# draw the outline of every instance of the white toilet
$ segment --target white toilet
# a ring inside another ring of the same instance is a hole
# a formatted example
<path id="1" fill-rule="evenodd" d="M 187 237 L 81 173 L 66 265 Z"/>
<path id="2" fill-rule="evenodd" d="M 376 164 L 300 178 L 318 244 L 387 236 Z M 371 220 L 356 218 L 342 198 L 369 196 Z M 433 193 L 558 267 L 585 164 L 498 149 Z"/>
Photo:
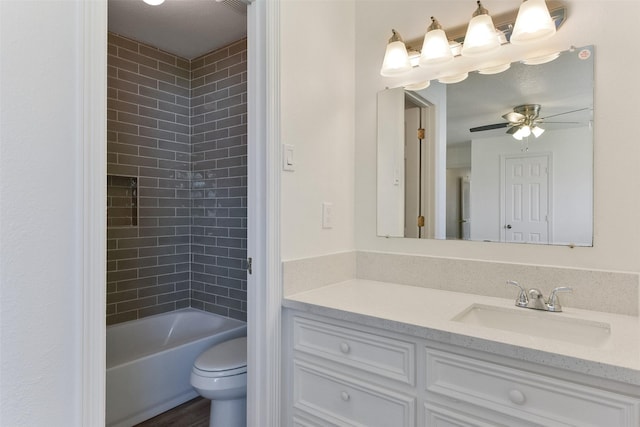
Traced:
<path id="1" fill-rule="evenodd" d="M 205 351 L 195 360 L 191 375 L 191 384 L 198 393 L 203 397 L 211 400 L 210 421 L 209 427 L 246 427 L 247 354 L 247 337 L 240 337 L 217 344 Z"/>

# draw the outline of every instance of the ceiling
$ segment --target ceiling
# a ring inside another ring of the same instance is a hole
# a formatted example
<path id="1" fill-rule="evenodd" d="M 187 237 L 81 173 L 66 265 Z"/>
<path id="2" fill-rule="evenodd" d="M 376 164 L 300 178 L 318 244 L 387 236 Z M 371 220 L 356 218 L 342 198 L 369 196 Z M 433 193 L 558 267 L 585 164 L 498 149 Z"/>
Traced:
<path id="1" fill-rule="evenodd" d="M 153 46 L 187 59 L 192 59 L 236 41 L 247 34 L 246 16 L 223 2 L 212 0 L 167 0 L 159 6 L 151 6 L 140 0 L 108 0 L 108 29 L 112 32 Z"/>

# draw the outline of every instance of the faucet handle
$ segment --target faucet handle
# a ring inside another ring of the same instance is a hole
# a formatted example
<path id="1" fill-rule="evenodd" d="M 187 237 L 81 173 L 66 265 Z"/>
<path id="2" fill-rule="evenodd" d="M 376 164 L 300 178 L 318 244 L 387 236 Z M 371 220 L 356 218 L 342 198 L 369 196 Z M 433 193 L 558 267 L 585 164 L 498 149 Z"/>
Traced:
<path id="1" fill-rule="evenodd" d="M 559 299 L 556 294 L 559 292 L 571 292 L 574 290 L 569 287 L 556 287 L 551 293 L 549 297 L 548 301 L 546 305 L 548 311 L 555 312 L 562 312 L 562 307 L 560 304 Z"/>
<path id="2" fill-rule="evenodd" d="M 515 305 L 519 307 L 527 307 L 529 303 L 528 297 L 527 296 L 526 291 L 518 282 L 510 280 L 509 279 L 506 283 L 506 284 L 518 287 L 520 290 L 518 297 L 516 299 Z"/>

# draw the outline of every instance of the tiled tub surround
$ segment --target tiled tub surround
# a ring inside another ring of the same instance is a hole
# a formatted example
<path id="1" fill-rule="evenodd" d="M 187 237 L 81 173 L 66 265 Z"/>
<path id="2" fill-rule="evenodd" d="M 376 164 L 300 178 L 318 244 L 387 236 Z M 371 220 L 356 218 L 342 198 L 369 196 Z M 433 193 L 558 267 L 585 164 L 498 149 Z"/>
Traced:
<path id="1" fill-rule="evenodd" d="M 246 320 L 246 276 L 241 264 L 246 257 L 246 39 L 191 61 L 159 50 L 153 47 L 110 33 L 108 56 L 108 175 L 137 178 L 138 206 L 138 226 L 116 225 L 113 221 L 107 229 L 107 323 L 111 324 L 190 306 L 242 320 Z"/>

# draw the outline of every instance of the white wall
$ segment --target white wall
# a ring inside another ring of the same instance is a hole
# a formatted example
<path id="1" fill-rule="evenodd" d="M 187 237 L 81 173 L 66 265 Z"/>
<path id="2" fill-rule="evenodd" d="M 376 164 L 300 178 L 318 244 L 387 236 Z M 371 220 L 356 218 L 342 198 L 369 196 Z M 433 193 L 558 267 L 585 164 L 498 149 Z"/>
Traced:
<path id="1" fill-rule="evenodd" d="M 354 249 L 354 83 L 355 75 L 354 54 L 354 2 L 350 0 L 331 1 L 315 0 L 289 0 L 281 3 L 281 135 L 282 143 L 295 145 L 295 171 L 282 173 L 281 220 L 281 248 L 283 260 L 304 258 Z M 322 202 L 333 202 L 333 229 L 322 229 Z M 370 216 L 375 219 L 375 205 Z M 375 120 L 369 124 L 375 128 Z"/>
<path id="2" fill-rule="evenodd" d="M 593 197 L 591 190 L 593 179 L 593 155 L 591 130 L 587 127 L 560 130 L 547 130 L 539 139 L 529 138 L 527 155 L 538 153 L 551 153 L 550 178 L 550 196 L 551 228 L 550 241 L 556 244 L 573 244 L 585 246 L 592 245 L 592 213 Z M 471 145 L 472 157 L 471 180 L 471 240 L 481 240 L 500 241 L 502 230 L 500 226 L 501 174 L 501 155 L 520 155 L 522 145 L 508 135 L 497 137 L 474 140 Z"/>
<path id="3" fill-rule="evenodd" d="M 555 37 L 546 42 L 551 47 L 565 49 L 572 45 L 595 45 L 594 177 L 595 181 L 594 248 L 547 247 L 524 245 L 459 241 L 426 241 L 414 239 L 385 239 L 376 237 L 374 212 L 376 205 L 375 180 L 376 112 L 375 93 L 394 83 L 378 75 L 390 29 L 395 27 L 407 41 L 423 36 L 429 16 L 436 16 L 445 28 L 463 24 L 473 11 L 466 1 L 426 1 L 422 2 L 383 0 L 373 2 L 356 2 L 356 159 L 356 244 L 356 249 L 409 253 L 496 261 L 631 271 L 640 271 L 640 191 L 636 190 L 640 182 L 640 146 L 636 137 L 636 123 L 620 112 L 635 110 L 635 94 L 640 93 L 640 58 L 629 54 L 627 45 L 620 40 L 636 40 L 640 35 L 637 19 L 640 14 L 640 1 L 564 1 L 568 8 L 568 20 Z M 517 2 L 498 1 L 491 5 L 490 12 L 495 13 L 517 7 Z M 602 25 L 602 17 L 614 15 L 614 27 Z"/>
<path id="4" fill-rule="evenodd" d="M 81 108 L 82 94 L 82 19 L 80 3 L 75 1 L 2 1 L 0 5 L 0 269 L 0 426 L 69 426 L 81 424 L 81 388 L 82 262 L 81 245 L 82 209 L 82 112 Z"/>

